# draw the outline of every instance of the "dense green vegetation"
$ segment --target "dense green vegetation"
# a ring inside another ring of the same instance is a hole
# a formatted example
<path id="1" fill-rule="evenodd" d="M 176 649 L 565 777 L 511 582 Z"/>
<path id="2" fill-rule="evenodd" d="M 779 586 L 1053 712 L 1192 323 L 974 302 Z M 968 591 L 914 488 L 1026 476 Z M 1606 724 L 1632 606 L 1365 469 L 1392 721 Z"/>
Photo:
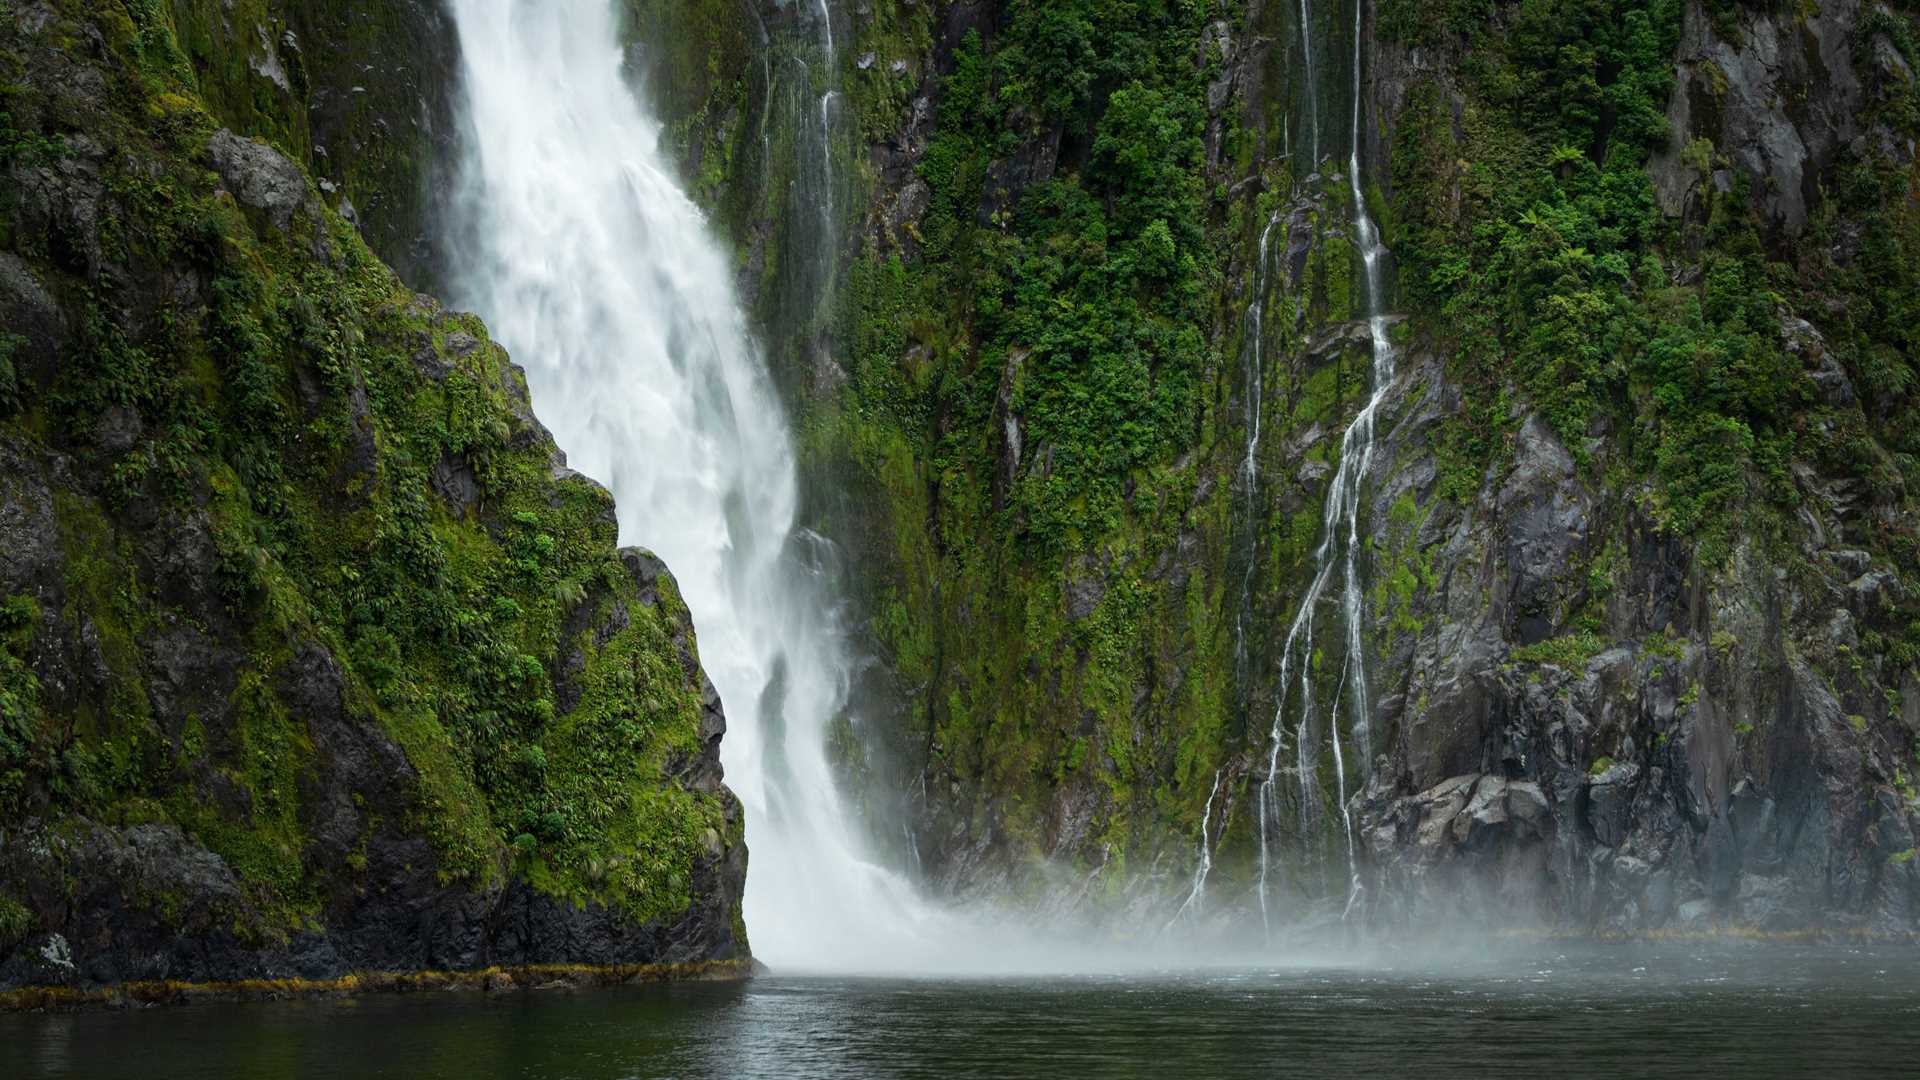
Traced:
<path id="1" fill-rule="evenodd" d="M 1097 826 L 1110 839 L 1116 881 L 1136 815 L 1198 813 L 1231 717 L 1225 694 L 1232 661 L 1209 602 L 1159 581 L 1149 560 L 1199 515 L 1224 513 L 1223 502 L 1194 507 L 1185 455 L 1200 445 L 1217 359 L 1212 332 L 1220 263 L 1202 159 L 1207 67 L 1194 64 L 1207 14 L 1202 4 L 1081 2 L 1008 4 L 996 34 L 966 33 L 942 82 L 939 123 L 917 172 L 931 194 L 910 257 L 876 255 L 855 264 L 844 303 L 848 394 L 807 420 L 810 453 L 884 479 L 872 508 L 898 543 L 874 581 L 877 628 L 903 682 L 923 694 L 924 728 L 904 751 L 911 767 L 1009 793 L 1001 822 L 1019 845 L 1044 848 L 1045 793 L 1071 776 L 1107 792 Z M 1170 647 L 1183 672 L 1142 703 L 1135 692 Z M 1143 742 L 1142 712 L 1160 717 Z"/>
<path id="2" fill-rule="evenodd" d="M 1337 432 L 1354 394 L 1355 375 L 1336 355 L 1305 364 L 1302 343 L 1353 311 L 1344 180 L 1299 185 L 1282 151 L 1302 120 L 1294 13 L 1239 5 L 1084 2 L 1011 3 L 937 52 L 936 121 L 915 173 L 928 189 L 927 209 L 895 243 L 856 261 L 843 298 L 844 391 L 803 406 L 809 455 L 859 495 L 842 532 L 868 545 L 873 626 L 913 704 L 901 755 L 938 785 L 998 796 L 1007 840 L 1044 846 L 1062 800 L 1094 783 L 1097 844 L 1116 859 L 1139 824 L 1190 836 L 1213 768 L 1259 737 L 1234 674 L 1238 451 L 1246 414 L 1239 367 L 1251 248 L 1274 211 L 1303 208 L 1313 236 L 1303 278 L 1269 296 L 1265 469 L 1318 422 Z M 1366 124 L 1382 138 L 1368 196 L 1396 259 L 1398 339 L 1409 355 L 1442 357 L 1449 406 L 1432 434 L 1443 520 L 1502 484 L 1522 421 L 1537 414 L 1568 448 L 1607 509 L 1549 619 L 1555 638 L 1514 651 L 1517 664 L 1579 665 L 1633 631 L 1610 620 L 1608 600 L 1625 590 L 1633 535 L 1684 543 L 1710 578 L 1748 541 L 1796 573 L 1810 572 L 1795 538 L 1809 473 L 1859 484 L 1874 512 L 1852 516 L 1845 543 L 1919 565 L 1907 508 L 1915 479 L 1916 261 L 1920 240 L 1913 168 L 1863 139 L 1809 187 L 1810 221 L 1794 236 L 1755 204 L 1770 192 L 1707 138 L 1674 138 L 1668 123 L 1683 0 L 1382 0 L 1371 9 L 1370 77 L 1402 80 Z M 1383 651 L 1431 629 L 1436 552 L 1415 538 L 1436 507 L 1403 499 L 1372 537 L 1369 591 Z M 1303 555 L 1317 539 L 1319 484 L 1270 478 L 1251 600 L 1258 644 L 1290 615 Z M 1852 48 L 1867 86 L 1868 119 L 1911 134 L 1920 90 L 1874 51 L 1913 55 L 1910 6 L 1867 11 Z M 1350 10 L 1313 5 L 1324 142 L 1343 140 Z M 1208 85 L 1229 66 L 1224 40 L 1260 43 L 1218 125 L 1218 168 L 1207 164 Z M 1868 645 L 1898 662 L 1920 646 L 1920 612 L 1886 609 L 1870 619 Z M 1792 21 L 1789 5 L 1724 0 L 1704 9 L 1729 40 L 1757 12 Z M 908 7 L 882 5 L 870 37 L 882 56 L 916 40 Z M 863 129 L 889 139 L 911 113 L 897 94 L 861 100 Z M 1717 124 L 1728 90 L 1706 64 L 1694 124 Z M 1660 209 L 1654 177 L 1679 172 L 1692 193 L 1677 217 Z M 1811 374 L 1836 361 L 1859 401 L 1827 393 Z M 1303 451 L 1310 468 L 1336 453 L 1325 439 Z"/>
<path id="3" fill-rule="evenodd" d="M 0 27 L 8 184 L 0 202 L 0 239 L 47 284 L 76 331 L 56 363 L 23 370 L 0 351 L 6 501 L 57 522 L 58 575 L 0 605 L 0 819 L 76 829 L 85 821 L 175 823 L 233 867 L 263 921 L 240 930 L 272 939 L 302 926 L 365 871 L 369 836 L 407 831 L 430 839 L 440 882 L 481 890 L 518 876 L 561 898 L 603 901 L 642 922 L 686 909 L 695 861 L 739 838 L 721 798 L 675 780 L 699 754 L 700 703 L 685 609 L 665 578 L 647 595 L 616 553 L 612 500 L 592 481 L 554 469 L 553 445 L 527 409 L 525 385 L 478 323 L 410 293 L 301 177 L 288 209 L 244 206 L 208 168 L 220 123 L 266 134 L 296 161 L 304 157 L 303 103 L 230 102 L 194 58 L 222 56 L 220 43 L 181 35 L 215 33 L 233 13 L 132 3 L 63 6 L 55 28 L 30 39 L 8 19 Z M 345 786 L 359 812 L 359 848 L 343 853 L 317 841 L 318 805 Z M 362 726 L 405 756 L 398 774 L 340 775 Z M 100 177 L 96 213 L 49 219 L 42 207 L 93 193 L 26 170 L 42 163 Z M 89 649 L 104 669 L 97 684 L 69 659 Z M 85 94 L 87 70 L 107 77 L 105 97 Z"/>
<path id="4" fill-rule="evenodd" d="M 739 241 L 739 271 L 798 419 L 815 524 L 855 549 L 859 606 L 898 691 L 897 712 L 840 742 L 852 767 L 902 771 L 862 791 L 913 790 L 922 837 L 986 839 L 1015 859 L 1060 848 L 1117 887 L 1130 860 L 1188 851 L 1215 771 L 1226 772 L 1224 852 L 1251 850 L 1248 799 L 1271 716 L 1275 629 L 1291 621 L 1338 441 L 1365 383 L 1363 345 L 1340 333 L 1357 309 L 1343 151 L 1352 7 L 1309 4 L 1319 55 L 1322 175 L 1287 157 L 1303 116 L 1294 6 L 1202 0 L 1029 0 L 841 5 L 836 68 L 793 6 L 630 0 L 631 60 L 684 162 L 691 191 Z M 340 219 L 306 206 L 285 226 L 223 192 L 206 169 L 217 125 L 261 136 L 360 205 L 385 192 L 389 246 L 420 223 L 431 152 L 417 129 L 383 141 L 381 117 L 412 109 L 413 89 L 383 78 L 339 113 L 309 108 L 312 86 L 341 65 L 377 66 L 399 7 L 311 4 L 287 16 L 291 38 L 231 41 L 269 2 L 58 4 L 67 52 L 97 32 L 111 75 L 104 114 L 27 84 L 23 38 L 0 28 L 0 169 L 99 168 L 107 194 L 95 218 L 53 221 L 15 186 L 0 194 L 0 242 L 56 284 L 76 340 L 57 366 L 0 332 L 0 431 L 18 461 L 72 463 L 52 508 L 67 561 L 57 590 L 0 595 L 0 814 L 177 822 L 230 861 L 283 930 L 320 909 L 325 882 L 308 843 L 305 786 L 326 754 L 288 702 L 316 650 L 340 664 L 344 707 L 397 742 L 419 779 L 407 824 L 431 837 L 446 880 L 486 884 L 516 873 L 556 895 L 609 900 L 644 918 L 687 904 L 687 869 L 725 826 L 717 800 L 663 779 L 696 751 L 697 712 L 671 594 L 648 607 L 615 555 L 607 496 L 585 480 L 555 474 L 515 377 L 479 328 L 402 290 Z M 1537 415 L 1569 450 L 1598 507 L 1532 643 L 1506 642 L 1487 678 L 1557 680 L 1624 646 L 1651 684 L 1674 678 L 1679 715 L 1724 687 L 1739 638 L 1717 624 L 1692 642 L 1632 609 L 1650 559 L 1699 596 L 1762 570 L 1822 598 L 1832 548 L 1911 580 L 1920 557 L 1911 511 L 1920 455 L 1920 173 L 1881 132 L 1920 135 L 1915 6 L 1869 4 L 1852 41 L 1870 136 L 1837 147 L 1806 184 L 1804 229 L 1768 215 L 1773 189 L 1710 137 L 1730 99 L 1725 72 L 1689 54 L 1691 129 L 1668 128 L 1688 0 L 1376 0 L 1370 7 L 1367 107 L 1368 199 L 1394 257 L 1407 388 L 1387 426 L 1432 407 L 1405 474 L 1436 460 L 1432 487 L 1398 492 L 1363 541 L 1374 650 L 1401 658 L 1461 609 L 1500 601 L 1428 527 L 1471 519 L 1464 548 L 1501 562 L 1498 502 L 1524 422 Z M 1857 613 L 1857 640 L 1807 650 L 1852 736 L 1891 730 L 1904 671 L 1920 658 L 1920 593 L 1890 587 Z M 239 657 L 215 700 L 182 711 L 155 705 L 152 641 L 182 620 Z M 156 575 L 162 530 L 206 532 L 214 606 L 193 610 Z M 35 673 L 48 649 L 93 634 L 108 679 L 78 697 Z M 1757 14 L 1804 23 L 1810 11 L 1774 0 L 1701 0 L 1694 19 L 1734 42 Z M 1595 774 L 1668 739 L 1639 718 L 1591 749 Z M 1265 279 L 1264 371 L 1249 384 L 1245 314 Z M 1267 426 L 1252 490 L 1239 467 L 1254 403 Z M 1374 689 L 1426 708 L 1409 661 Z M 1331 684 L 1346 645 L 1325 639 L 1303 662 Z M 1277 222 L 1276 243 L 1300 262 L 1254 267 L 1258 236 Z M 1822 556 L 1807 543 L 1802 508 L 1838 525 Z M 0 941 L 17 919 L 0 894 Z"/>
<path id="5" fill-rule="evenodd" d="M 1597 4 L 1573 0 L 1526 0 L 1490 24 L 1452 5 L 1383 4 L 1379 25 L 1397 40 L 1458 51 L 1467 113 L 1457 126 L 1439 82 L 1422 83 L 1397 133 L 1393 165 L 1398 228 L 1390 239 L 1403 263 L 1406 298 L 1454 349 L 1454 371 L 1469 391 L 1467 421 L 1451 432 L 1449 489 L 1457 498 L 1474 490 L 1512 420 L 1509 394 L 1521 393 L 1572 447 L 1612 432 L 1611 477 L 1652 476 L 1646 507 L 1666 529 L 1700 538 L 1710 556 L 1756 525 L 1751 510 L 1775 518 L 1797 499 L 1788 466 L 1799 458 L 1864 478 L 1889 499 L 1915 479 L 1915 260 L 1920 229 L 1907 194 L 1912 178 L 1893 163 L 1870 156 L 1841 163 L 1841 184 L 1818 210 L 1805 241 L 1786 243 L 1750 210 L 1744 183 L 1718 192 L 1711 174 L 1726 163 L 1709 139 L 1693 140 L 1681 164 L 1699 173 L 1702 204 L 1684 221 L 1668 221 L 1656 210 L 1647 166 L 1670 139 L 1665 113 L 1681 16 L 1679 0 Z M 1783 312 L 1840 309 L 1818 325 L 1870 404 L 1866 427 L 1812 399 L 1811 386 L 1781 338 Z M 1860 221 L 1869 240 L 1851 266 L 1832 258 L 1836 226 Z M 1861 41 L 1909 24 L 1876 11 Z M 1885 109 L 1904 109 L 1912 90 L 1884 87 Z"/>
<path id="6" fill-rule="evenodd" d="M 950 374 L 922 410 L 949 418 L 944 426 L 959 433 L 984 431 L 1008 364 L 1015 365 L 1012 407 L 1026 418 L 1030 452 L 1048 456 L 1050 468 L 1025 472 L 1010 493 L 1001 529 L 1049 556 L 1071 537 L 1090 539 L 1113 529 L 1124 509 L 1128 476 L 1189 446 L 1197 430 L 1199 385 L 1208 361 L 1208 250 L 1203 226 L 1200 169 L 1203 105 L 1198 74 L 1187 61 L 1197 42 L 1198 23 L 1183 5 L 1024 4 L 1014 7 L 1005 39 L 989 57 L 976 33 L 962 45 L 943 105 L 944 121 L 921 170 L 934 195 L 922 232 L 927 256 L 918 286 L 941 303 L 927 314 L 949 325 L 974 327 L 964 374 Z M 1029 138 L 1061 138 L 1062 173 L 1026 189 L 1016 205 L 990 205 L 988 164 L 1014 148 L 1024 124 Z M 897 408 L 897 358 L 878 350 L 856 355 L 854 375 L 864 409 Z M 937 449 L 934 467 L 960 485 L 993 474 L 992 447 L 973 439 L 948 439 Z"/>

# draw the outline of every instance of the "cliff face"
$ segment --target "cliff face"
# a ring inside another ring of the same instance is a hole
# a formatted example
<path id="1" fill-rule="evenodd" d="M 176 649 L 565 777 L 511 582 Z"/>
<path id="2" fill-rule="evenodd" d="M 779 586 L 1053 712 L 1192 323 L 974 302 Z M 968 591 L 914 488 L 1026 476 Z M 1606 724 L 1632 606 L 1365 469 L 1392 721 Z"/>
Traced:
<path id="1" fill-rule="evenodd" d="M 722 783 L 717 749 L 726 721 L 699 664 L 689 617 L 664 566 L 644 551 L 616 549 L 612 499 L 573 471 L 531 409 L 522 377 L 476 321 L 409 290 L 369 250 L 354 222 L 404 260 L 425 218 L 426 146 L 443 131 L 445 28 L 430 5 L 7 2 L 0 6 L 0 669 L 0 985 L 212 980 L 533 963 L 640 964 L 748 958 L 739 905 L 746 866 L 740 807 Z M 367 73 L 404 58 L 414 63 L 399 77 Z"/>
<path id="2" fill-rule="evenodd" d="M 1634 929 L 1731 923 L 1771 929 L 1839 925 L 1905 933 L 1914 927 L 1916 607 L 1915 398 L 1916 107 L 1911 10 L 1834 2 L 1812 12 L 1764 4 L 1651 4 L 1624 12 L 1621 34 L 1596 33 L 1598 108 L 1581 116 L 1561 102 L 1554 135 L 1578 134 L 1555 182 L 1536 189 L 1478 163 L 1544 144 L 1536 130 L 1502 131 L 1493 80 L 1471 69 L 1502 29 L 1508 58 L 1532 46 L 1524 5 L 1482 36 L 1453 36 L 1411 23 L 1382 50 L 1374 103 L 1387 119 L 1409 307 L 1438 310 L 1496 344 L 1478 349 L 1432 326 L 1438 358 L 1409 377 L 1373 514 L 1390 522 L 1396 499 L 1425 507 L 1401 541 L 1423 555 L 1406 609 L 1419 632 L 1394 638 L 1375 625 L 1393 695 L 1381 705 L 1395 738 L 1362 804 L 1366 842 L 1392 894 L 1412 907 L 1541 913 L 1565 923 Z M 1482 410 L 1506 444 L 1470 494 L 1446 498 L 1459 418 Z M 1496 250 L 1483 239 L 1504 213 L 1515 223 Z"/>
<path id="3" fill-rule="evenodd" d="M 1342 437 L 1371 390 L 1364 288 L 1352 246 L 1353 5 L 988 0 L 809 5 L 631 1 L 632 58 L 697 193 L 738 246 L 740 275 L 797 418 L 812 526 L 845 546 L 869 665 L 837 747 L 875 828 L 941 888 L 1162 923 L 1211 848 L 1205 922 L 1245 925 L 1266 908 L 1295 920 L 1345 907 L 1348 819 L 1370 922 L 1415 927 L 1454 917 L 1575 929 L 1913 927 L 1920 683 L 1920 555 L 1914 515 L 1920 310 L 1915 9 L 1838 0 L 1815 9 L 1741 0 L 1379 0 L 1362 8 L 1360 161 L 1367 201 L 1394 256 L 1391 337 L 1399 354 L 1361 507 L 1361 650 L 1352 657 L 1332 593 L 1284 674 L 1283 646 L 1313 574 Z M 605 494 L 562 468 L 512 369 L 476 325 L 404 290 L 368 254 L 362 238 L 417 285 L 436 276 L 432 182 L 449 137 L 451 35 L 433 3 L 88 5 L 7 0 L 0 124 L 5 501 L 0 938 L 7 982 L 742 956 L 740 822 L 713 755 L 722 723 L 669 578 L 640 553 L 616 553 Z M 1371 695 L 1364 733 L 1338 687 L 1357 664 Z"/>
<path id="4" fill-rule="evenodd" d="M 814 524 L 851 547 L 872 650 L 885 661 L 847 767 L 881 821 L 911 820 L 913 853 L 941 886 L 1142 916 L 1185 888 L 1201 842 L 1212 845 L 1211 917 L 1256 920 L 1262 847 L 1271 907 L 1298 916 L 1345 904 L 1343 779 L 1369 919 L 1396 926 L 1446 915 L 1581 928 L 1911 926 L 1919 647 L 1915 505 L 1915 11 L 1905 4 L 1535 0 L 1458 3 L 1382 0 L 1361 10 L 1361 179 L 1395 261 L 1392 336 L 1400 356 L 1363 499 L 1362 653 L 1351 658 L 1331 593 L 1306 663 L 1317 709 L 1301 764 L 1299 663 L 1282 683 L 1282 646 L 1312 574 L 1341 436 L 1371 390 L 1347 166 L 1353 120 L 1353 4 L 1239 4 L 1084 3 L 881 3 L 834 7 L 842 166 L 858 190 L 838 204 L 838 321 L 803 331 L 763 302 L 769 338 L 800 337 L 783 362 L 815 478 Z M 697 147 L 732 147 L 710 199 L 739 241 L 748 288 L 776 294 L 791 262 L 781 140 L 799 138 L 766 87 L 815 32 L 800 5 L 762 5 L 771 75 L 740 66 L 731 110 L 684 111 L 683 144 L 711 179 L 717 158 Z M 1372 696 L 1364 753 L 1339 680 L 1357 662 Z M 1347 754 L 1337 775 L 1326 724 L 1332 700 Z"/>

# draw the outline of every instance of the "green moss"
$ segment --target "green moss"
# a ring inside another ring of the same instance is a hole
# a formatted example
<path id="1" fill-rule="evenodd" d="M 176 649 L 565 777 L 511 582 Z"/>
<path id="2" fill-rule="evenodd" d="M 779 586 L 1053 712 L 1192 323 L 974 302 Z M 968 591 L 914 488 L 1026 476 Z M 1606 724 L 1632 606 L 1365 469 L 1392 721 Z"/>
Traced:
<path id="1" fill-rule="evenodd" d="M 1421 590 L 1433 588 L 1436 582 L 1432 553 L 1418 549 L 1417 542 L 1421 526 L 1432 509 L 1431 503 L 1424 509 L 1418 505 L 1412 493 L 1404 494 L 1390 506 L 1386 522 L 1376 530 L 1370 542 L 1374 555 L 1374 567 L 1369 599 L 1375 618 L 1387 627 L 1381 647 L 1387 648 L 1399 634 L 1419 635 L 1425 622 L 1414 614 L 1414 603 Z"/>
<path id="2" fill-rule="evenodd" d="M 1515 662 L 1547 664 L 1563 668 L 1571 672 L 1583 671 L 1590 660 L 1606 648 L 1606 641 L 1596 633 L 1579 632 L 1546 639 L 1534 644 L 1513 649 L 1510 655 Z"/>
<path id="3" fill-rule="evenodd" d="M 23 811 L 30 778 L 35 773 L 52 767 L 53 747 L 43 726 L 40 704 L 40 680 L 29 664 L 28 650 L 34 625 L 39 619 L 39 607 L 30 596 L 15 595 L 0 606 L 0 634 L 4 634 L 4 649 L 0 649 L 0 811 L 14 817 Z"/>
<path id="4" fill-rule="evenodd" d="M 5 893 L 0 893 L 0 949 L 8 949 L 32 933 L 38 921 L 31 910 L 14 897 Z"/>
<path id="5" fill-rule="evenodd" d="M 119 80 L 86 130 L 110 150 L 101 240 L 132 280 L 183 282 L 163 318 L 139 320 L 29 247 L 35 271 L 76 304 L 81 342 L 34 394 L 36 417 L 0 409 L 0 433 L 29 460 L 65 455 L 52 487 L 62 574 L 57 611 L 18 597 L 0 611 L 0 809 L 61 821 L 170 821 L 226 860 L 262 919 L 233 929 L 250 940 L 274 940 L 310 923 L 366 866 L 365 843 L 376 828 L 426 836 L 442 882 L 489 888 L 513 865 L 557 896 L 618 906 L 638 921 L 667 920 L 688 906 L 693 868 L 714 843 L 739 844 L 719 796 L 684 789 L 667 774 L 698 747 L 700 700 L 682 602 L 664 582 L 650 606 L 617 557 L 610 496 L 581 479 L 554 480 L 550 444 L 521 417 L 525 388 L 474 318 L 447 314 L 404 288 L 347 224 L 326 211 L 285 231 L 236 204 L 201 163 L 214 120 L 269 138 L 299 160 L 310 151 L 303 110 L 261 89 L 253 35 L 341 15 L 330 3 L 291 13 L 273 4 L 138 3 L 62 13 L 52 36 L 93 28 L 125 64 L 103 68 Z M 400 777 L 355 776 L 315 748 L 340 724 L 386 734 L 411 767 Z M 303 823 L 315 783 L 347 786 L 364 822 L 358 848 L 345 854 L 314 844 Z M 80 641 L 105 672 L 49 706 L 25 660 L 34 648 Z M 177 687 L 162 635 L 186 635 L 196 658 L 219 658 L 205 685 Z M 430 483 L 435 465 L 472 471 L 477 502 L 454 506 Z M 361 34 L 392 33 L 385 9 L 328 49 L 363 56 Z M 456 359 L 443 350 L 456 330 L 484 342 Z M 442 380 L 421 375 L 423 355 L 452 369 Z M 178 898 L 152 897 L 155 911 L 178 913 Z M 180 694 L 213 698 L 182 714 Z"/>

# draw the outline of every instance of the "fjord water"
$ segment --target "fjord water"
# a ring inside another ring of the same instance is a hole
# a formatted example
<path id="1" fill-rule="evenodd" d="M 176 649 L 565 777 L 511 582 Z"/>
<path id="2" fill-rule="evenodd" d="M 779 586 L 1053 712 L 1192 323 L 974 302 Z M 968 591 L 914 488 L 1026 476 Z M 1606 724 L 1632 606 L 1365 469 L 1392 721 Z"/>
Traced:
<path id="1" fill-rule="evenodd" d="M 585 993 L 457 994 L 48 1016 L 0 1015 L 0 1076 L 30 1080 L 70 1077 L 290 1080 L 361 1077 L 635 1080 L 649 1078 L 1057 1076 L 1082 1078 L 1334 1076 L 1745 1077 L 1909 1075 L 1920 1056 L 1920 968 L 1911 952 L 1716 945 L 1684 950 L 1627 946 L 1567 953 L 1551 949 L 1412 966 L 1252 969 L 1152 976 L 913 981 L 835 977 L 772 977 L 744 984 L 695 984 Z"/>
<path id="2" fill-rule="evenodd" d="M 732 266 L 659 148 L 660 126 L 628 87 L 611 0 L 453 0 L 463 59 L 465 150 L 457 209 L 455 302 L 478 312 L 526 372 L 536 408 L 577 470 L 607 485 L 618 500 L 620 542 L 648 547 L 666 560 L 695 619 L 700 656 L 730 716 L 722 753 L 728 781 L 745 805 L 750 859 L 745 914 L 755 954 L 777 965 L 893 970 L 914 964 L 941 936 L 929 933 L 939 918 L 902 878 L 872 862 L 837 790 L 826 755 L 826 729 L 846 705 L 849 662 L 834 603 L 821 586 L 824 540 L 795 529 L 798 486 L 788 426 L 732 286 Z"/>

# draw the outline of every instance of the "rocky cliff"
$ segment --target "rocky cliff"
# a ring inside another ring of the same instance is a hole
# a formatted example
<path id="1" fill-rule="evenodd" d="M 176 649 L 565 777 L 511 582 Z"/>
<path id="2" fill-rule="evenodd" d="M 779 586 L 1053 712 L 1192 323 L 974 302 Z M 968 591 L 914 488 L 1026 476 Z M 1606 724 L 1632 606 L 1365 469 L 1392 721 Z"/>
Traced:
<path id="1" fill-rule="evenodd" d="M 618 550 L 611 497 L 566 463 L 529 404 L 523 378 L 478 322 L 408 290 L 365 241 L 427 278 L 432 149 L 445 135 L 449 38 L 432 5 L 8 1 L 0 4 L 0 701 L 0 986 L 338 976 L 357 970 L 467 969 L 492 965 L 747 962 L 739 907 L 746 862 L 740 807 L 722 783 L 717 749 L 726 721 L 700 666 L 688 614 L 665 567 L 643 550 Z"/>
<path id="2" fill-rule="evenodd" d="M 1913 485 L 1916 474 L 1916 14 L 1910 4 L 1540 0 L 1146 3 L 897 0 L 827 8 L 839 44 L 830 83 L 854 112 L 831 147 L 855 192 L 838 206 L 837 320 L 798 326 L 773 302 L 802 252 L 787 241 L 799 138 L 776 90 L 820 31 L 804 4 L 751 8 L 765 65 L 714 66 L 723 87 L 679 129 L 784 360 L 817 489 L 813 523 L 850 547 L 871 647 L 888 674 L 846 740 L 850 778 L 876 819 L 940 888 L 1113 913 L 1134 924 L 1177 907 L 1203 846 L 1213 849 L 1206 922 L 1244 926 L 1266 903 L 1294 918 L 1339 913 L 1349 901 L 1343 850 L 1351 835 L 1362 886 L 1355 913 L 1382 925 L 1433 925 L 1445 916 L 1580 930 L 1729 927 L 1912 929 L 1920 582 Z M 1282 697 L 1282 644 L 1310 580 L 1342 434 L 1371 390 L 1348 182 L 1357 27 L 1361 181 L 1395 261 L 1392 337 L 1400 356 L 1364 498 L 1362 650 L 1351 657 L 1330 593 L 1307 662 L 1316 709 L 1301 756 L 1299 695 Z M 1338 686 L 1356 663 L 1371 694 L 1364 731 Z M 1329 714 L 1348 752 L 1338 768 L 1329 751 Z"/>
<path id="3" fill-rule="evenodd" d="M 736 243 L 739 274 L 798 422 L 811 526 L 842 545 L 867 667 L 835 743 L 883 850 L 942 890 L 1162 926 L 1210 854 L 1202 930 L 1337 917 L 1412 929 L 1465 920 L 1577 930 L 1912 928 L 1920 702 L 1920 552 L 1915 522 L 1920 227 L 1916 10 L 1907 2 L 1724 0 L 1208 0 L 885 0 L 823 4 L 629 1 L 632 73 L 660 109 L 692 190 Z M 419 286 L 436 274 L 432 192 L 446 143 L 451 43 L 432 3 L 79 7 L 10 0 L 5 128 L 9 438 L 47 496 L 9 496 L 25 567 L 10 582 L 8 775 L 31 832 L 6 835 L 24 887 L 0 924 L 42 934 L 88 894 L 95 925 L 238 927 L 230 956 L 375 955 L 399 907 L 471 931 L 438 958 L 584 955 L 523 949 L 526 911 L 565 896 L 638 955 L 721 955 L 738 948 L 739 821 L 711 768 L 719 717 L 692 666 L 681 609 L 648 573 L 614 572 L 601 495 L 563 472 L 480 328 L 418 302 L 366 261 L 362 238 Z M 1398 355 L 1362 500 L 1360 649 L 1351 650 L 1333 595 L 1306 619 L 1321 632 L 1283 677 L 1283 646 L 1314 572 L 1343 435 L 1372 389 L 1351 190 L 1357 30 L 1361 188 L 1393 255 L 1390 336 Z M 180 905 L 193 890 L 94 886 L 176 844 L 179 866 L 225 866 L 248 918 Z M 341 721 L 397 765 L 372 771 L 303 718 L 337 671 Z M 176 622 L 233 650 L 230 669 L 161 639 Z M 192 578 L 194 559 L 179 522 L 199 522 L 215 571 Z M 1370 698 L 1362 726 L 1342 685 L 1357 665 Z"/>

